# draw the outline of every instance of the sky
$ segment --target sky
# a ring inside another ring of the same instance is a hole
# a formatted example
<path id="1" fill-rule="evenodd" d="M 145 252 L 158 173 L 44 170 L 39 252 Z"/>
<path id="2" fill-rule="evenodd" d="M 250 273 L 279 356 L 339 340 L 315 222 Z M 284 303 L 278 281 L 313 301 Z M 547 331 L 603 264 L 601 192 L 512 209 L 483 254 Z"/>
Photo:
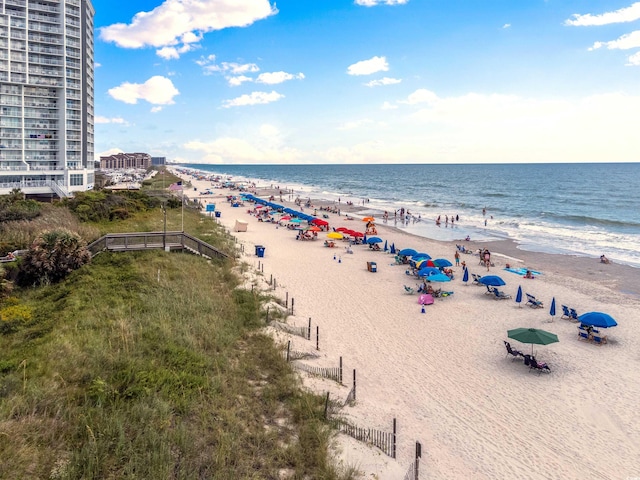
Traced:
<path id="1" fill-rule="evenodd" d="M 95 0 L 95 158 L 117 152 L 145 152 L 178 163 L 243 164 L 451 163 L 639 162 L 640 150 L 640 2 L 617 0 L 468 0 L 206 0 Z"/>

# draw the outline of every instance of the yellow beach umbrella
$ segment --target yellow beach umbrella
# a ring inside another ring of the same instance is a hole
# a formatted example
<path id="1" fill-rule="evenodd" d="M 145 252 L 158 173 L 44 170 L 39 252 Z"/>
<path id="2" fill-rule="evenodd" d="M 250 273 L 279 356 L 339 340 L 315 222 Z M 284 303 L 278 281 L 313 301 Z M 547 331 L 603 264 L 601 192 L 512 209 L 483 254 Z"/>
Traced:
<path id="1" fill-rule="evenodd" d="M 331 232 L 327 234 L 327 237 L 331 239 L 342 239 L 343 237 L 343 235 L 341 233 L 337 232 Z"/>

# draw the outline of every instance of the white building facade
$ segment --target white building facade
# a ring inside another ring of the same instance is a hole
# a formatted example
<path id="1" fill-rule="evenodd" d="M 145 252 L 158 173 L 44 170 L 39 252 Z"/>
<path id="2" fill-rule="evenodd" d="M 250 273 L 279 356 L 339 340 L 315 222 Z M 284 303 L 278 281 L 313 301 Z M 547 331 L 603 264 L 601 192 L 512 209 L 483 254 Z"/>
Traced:
<path id="1" fill-rule="evenodd" d="M 94 174 L 94 11 L 91 0 L 0 0 L 0 196 L 17 187 L 27 194 L 53 194 L 64 197 L 93 188 Z"/>

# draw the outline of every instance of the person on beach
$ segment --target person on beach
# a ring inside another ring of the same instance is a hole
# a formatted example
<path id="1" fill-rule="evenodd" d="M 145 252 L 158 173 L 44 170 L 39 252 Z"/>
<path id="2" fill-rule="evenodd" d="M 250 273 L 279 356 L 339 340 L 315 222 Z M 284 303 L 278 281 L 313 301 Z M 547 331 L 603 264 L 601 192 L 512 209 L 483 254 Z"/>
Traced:
<path id="1" fill-rule="evenodd" d="M 455 260 L 456 266 L 459 266 L 460 262 L 460 254 L 458 250 L 457 249 L 454 256 Z"/>
<path id="2" fill-rule="evenodd" d="M 601 254 L 600 261 L 601 263 L 608 264 L 610 263 L 610 260 L 603 254 L 602 256 Z"/>
<path id="3" fill-rule="evenodd" d="M 532 279 L 535 278 L 530 270 L 527 270 L 525 276 L 524 274 L 524 278 Z"/>

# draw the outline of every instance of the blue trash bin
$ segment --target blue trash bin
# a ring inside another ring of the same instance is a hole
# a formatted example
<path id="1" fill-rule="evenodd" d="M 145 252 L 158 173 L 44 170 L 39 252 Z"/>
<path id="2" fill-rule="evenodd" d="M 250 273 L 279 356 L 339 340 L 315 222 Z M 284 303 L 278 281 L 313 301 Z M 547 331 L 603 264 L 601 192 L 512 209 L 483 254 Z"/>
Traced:
<path id="1" fill-rule="evenodd" d="M 260 245 L 255 245 L 255 255 L 258 255 L 258 251 L 260 248 L 264 249 L 264 246 Z"/>
<path id="2" fill-rule="evenodd" d="M 377 266 L 376 262 L 370 262 L 371 268 L 371 272 L 377 272 Z"/>
<path id="3" fill-rule="evenodd" d="M 259 257 L 264 257 L 265 247 L 259 246 L 261 247 L 256 247 L 257 255 Z"/>
<path id="4" fill-rule="evenodd" d="M 218 218 L 221 216 L 221 212 L 219 211 L 215 211 L 215 217 L 219 217 Z"/>

